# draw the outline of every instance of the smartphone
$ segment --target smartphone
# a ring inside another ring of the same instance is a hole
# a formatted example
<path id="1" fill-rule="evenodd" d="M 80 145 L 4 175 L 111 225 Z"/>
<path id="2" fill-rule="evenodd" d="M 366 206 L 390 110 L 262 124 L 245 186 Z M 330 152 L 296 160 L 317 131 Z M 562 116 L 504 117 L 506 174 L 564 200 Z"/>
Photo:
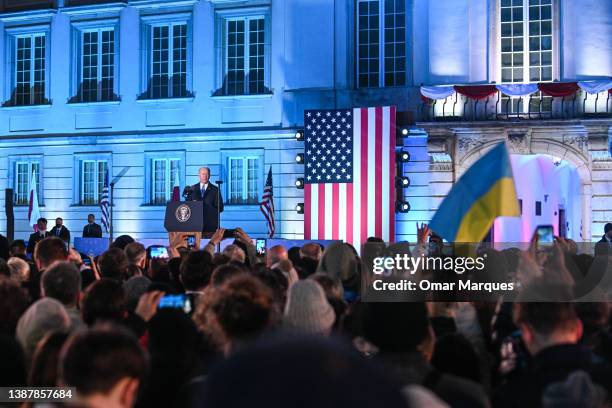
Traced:
<path id="1" fill-rule="evenodd" d="M 80 253 L 81 259 L 83 264 L 87 266 L 91 266 L 91 262 L 90 258 L 86 255 L 82 253 Z"/>
<path id="2" fill-rule="evenodd" d="M 234 238 L 236 230 L 234 229 L 226 229 L 223 235 L 223 239 L 232 238 Z"/>
<path id="3" fill-rule="evenodd" d="M 161 310 L 163 308 L 167 308 L 182 309 L 185 313 L 189 313 L 192 311 L 191 300 L 189 297 L 184 294 L 177 295 L 166 295 L 162 297 L 158 306 Z"/>
<path id="4" fill-rule="evenodd" d="M 168 251 L 166 247 L 164 246 L 154 246 L 150 248 L 150 258 L 161 259 L 168 259 L 169 257 Z"/>
<path id="5" fill-rule="evenodd" d="M 195 235 L 188 235 L 186 238 L 187 246 L 190 250 L 191 249 L 195 248 L 196 244 L 196 239 Z"/>
<path id="6" fill-rule="evenodd" d="M 538 247 L 543 248 L 549 248 L 553 246 L 554 240 L 554 230 L 552 225 L 541 225 L 536 228 L 536 230 Z"/>
<path id="7" fill-rule="evenodd" d="M 265 256 L 266 254 L 266 239 L 256 239 L 256 251 L 257 255 L 261 256 Z"/>

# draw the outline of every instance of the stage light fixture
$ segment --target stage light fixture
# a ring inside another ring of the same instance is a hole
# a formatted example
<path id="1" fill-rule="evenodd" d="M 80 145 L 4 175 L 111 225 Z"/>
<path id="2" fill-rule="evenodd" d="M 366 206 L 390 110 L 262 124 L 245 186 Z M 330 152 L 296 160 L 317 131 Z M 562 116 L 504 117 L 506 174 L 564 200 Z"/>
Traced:
<path id="1" fill-rule="evenodd" d="M 300 153 L 296 155 L 295 160 L 297 164 L 304 164 L 304 154 L 302 153 Z"/>
<path id="2" fill-rule="evenodd" d="M 409 161 L 410 159 L 410 155 L 408 151 L 402 149 L 397 152 L 397 161 L 401 163 L 404 163 Z"/>
<path id="3" fill-rule="evenodd" d="M 407 188 L 410 184 L 410 179 L 407 177 L 396 177 L 395 180 L 395 186 L 398 188 Z"/>
<path id="4" fill-rule="evenodd" d="M 303 189 L 304 187 L 304 178 L 297 178 L 295 182 L 295 187 L 298 189 Z"/>
<path id="5" fill-rule="evenodd" d="M 400 131 L 402 136 L 407 136 L 409 133 L 409 129 L 406 127 L 402 127 Z"/>
<path id="6" fill-rule="evenodd" d="M 410 207 L 411 208 L 409 203 L 404 201 L 399 200 L 397 201 L 396 202 L 396 211 L 402 213 L 406 213 L 410 211 Z"/>
<path id="7" fill-rule="evenodd" d="M 304 212 L 304 203 L 298 203 L 295 208 L 296 212 L 299 214 L 303 214 Z"/>
<path id="8" fill-rule="evenodd" d="M 295 135 L 295 139 L 298 141 L 303 141 L 304 139 L 304 131 L 300 129 L 296 131 Z"/>

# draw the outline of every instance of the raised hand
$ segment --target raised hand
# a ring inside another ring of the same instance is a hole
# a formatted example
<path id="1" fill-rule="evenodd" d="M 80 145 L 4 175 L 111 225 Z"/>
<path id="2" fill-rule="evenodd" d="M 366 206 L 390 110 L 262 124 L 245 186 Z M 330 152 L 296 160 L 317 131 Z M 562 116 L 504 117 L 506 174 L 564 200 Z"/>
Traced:
<path id="1" fill-rule="evenodd" d="M 223 228 L 218 228 L 210 239 L 209 243 L 210 243 L 214 246 L 218 245 L 223 239 L 223 236 L 225 232 L 225 229 Z"/>
<path id="2" fill-rule="evenodd" d="M 419 225 L 418 221 L 416 224 L 417 230 L 417 243 L 423 245 L 427 243 L 427 239 L 431 233 L 431 231 L 426 223 L 421 223 L 420 227 Z"/>
<path id="3" fill-rule="evenodd" d="M 164 291 L 152 291 L 143 294 L 139 299 L 135 312 L 138 315 L 144 320 L 148 322 L 155 314 L 159 303 L 164 294 Z"/>

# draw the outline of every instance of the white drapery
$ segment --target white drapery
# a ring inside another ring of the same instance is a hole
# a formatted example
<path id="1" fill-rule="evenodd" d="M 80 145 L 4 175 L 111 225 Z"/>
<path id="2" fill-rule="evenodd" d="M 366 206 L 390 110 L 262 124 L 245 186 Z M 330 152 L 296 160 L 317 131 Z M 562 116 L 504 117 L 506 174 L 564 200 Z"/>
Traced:
<path id="1" fill-rule="evenodd" d="M 421 86 L 420 90 L 422 95 L 428 98 L 437 100 L 441 99 L 445 99 L 455 93 L 454 86 Z"/>
<path id="2" fill-rule="evenodd" d="M 589 94 L 595 94 L 606 91 L 612 88 L 612 79 L 604 79 L 606 80 L 586 81 L 578 81 L 578 85 L 581 89 Z"/>
<path id="3" fill-rule="evenodd" d="M 510 84 L 496 85 L 496 88 L 501 92 L 506 95 L 513 97 L 523 96 L 527 96 L 538 91 L 537 83 L 530 83 L 528 84 Z"/>

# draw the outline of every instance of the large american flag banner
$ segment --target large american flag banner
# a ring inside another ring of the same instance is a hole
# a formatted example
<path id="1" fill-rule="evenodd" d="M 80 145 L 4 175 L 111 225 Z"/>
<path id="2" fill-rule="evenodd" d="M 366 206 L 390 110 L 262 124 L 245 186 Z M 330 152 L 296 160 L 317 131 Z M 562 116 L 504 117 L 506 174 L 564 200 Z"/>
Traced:
<path id="1" fill-rule="evenodd" d="M 103 189 L 101 193 L 99 205 L 102 213 L 101 222 L 104 226 L 107 233 L 110 225 L 109 218 L 109 175 L 108 168 L 105 172 Z"/>
<path id="2" fill-rule="evenodd" d="M 305 111 L 304 125 L 305 147 L 305 186 L 304 191 L 305 239 L 321 239 L 342 240 L 352 244 L 358 251 L 369 236 L 379 237 L 388 242 L 394 241 L 395 203 L 395 107 L 365 108 Z"/>
<path id="3" fill-rule="evenodd" d="M 269 238 L 273 238 L 275 231 L 275 227 L 274 206 L 273 195 L 272 172 L 270 168 L 264 188 L 264 193 L 260 205 L 260 209 L 264 216 L 267 222 Z"/>

